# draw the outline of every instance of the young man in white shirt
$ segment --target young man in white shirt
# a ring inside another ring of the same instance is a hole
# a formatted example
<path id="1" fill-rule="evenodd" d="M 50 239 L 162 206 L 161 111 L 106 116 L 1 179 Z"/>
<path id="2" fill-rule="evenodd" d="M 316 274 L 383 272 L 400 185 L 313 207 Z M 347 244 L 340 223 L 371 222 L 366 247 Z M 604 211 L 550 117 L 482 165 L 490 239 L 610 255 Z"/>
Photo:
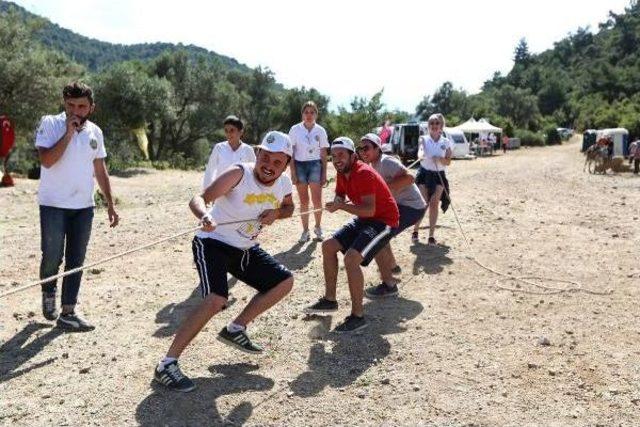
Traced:
<path id="1" fill-rule="evenodd" d="M 95 108 L 92 89 L 83 83 L 73 82 L 63 89 L 64 112 L 57 115 L 44 116 L 37 131 L 35 145 L 38 150 L 41 166 L 41 174 L 38 195 L 40 216 L 42 260 L 40 266 L 40 279 L 57 275 L 64 254 L 66 271 L 83 265 L 91 230 L 94 211 L 94 175 L 106 201 L 110 226 L 115 227 L 119 220 L 113 201 L 109 177 L 105 163 L 106 154 L 101 128 L 87 120 Z M 42 308 L 44 317 L 49 320 L 57 320 L 57 326 L 72 331 L 88 331 L 95 328 L 75 311 L 82 274 L 82 271 L 63 278 L 61 299 L 62 309 L 59 317 L 56 302 L 57 280 L 52 280 L 42 285 Z"/>
<path id="2" fill-rule="evenodd" d="M 193 213 L 202 222 L 202 228 L 194 237 L 192 246 L 195 262 L 200 278 L 200 289 L 204 301 L 182 322 L 166 355 L 155 368 L 154 379 L 170 389 L 181 392 L 187 392 L 195 389 L 195 384 L 181 372 L 177 360 L 187 346 L 214 315 L 224 309 L 228 296 L 227 272 L 258 291 L 236 319 L 219 331 L 217 340 L 251 354 L 261 353 L 263 349 L 251 341 L 246 333 L 247 325 L 286 296 L 294 286 L 292 273 L 261 248 L 256 241 L 263 226 L 272 224 L 276 219 L 290 218 L 294 209 L 291 179 L 283 173 L 291 159 L 292 147 L 287 134 L 273 131 L 266 134 L 261 144 L 255 164 L 237 164 L 218 176 L 204 192 L 191 200 L 190 207 Z M 213 207 L 208 212 L 206 206 L 211 203 Z"/>
<path id="3" fill-rule="evenodd" d="M 226 117 L 223 123 L 225 136 L 227 140 L 214 145 L 207 164 L 203 181 L 203 189 L 206 189 L 215 179 L 219 175 L 232 165 L 238 163 L 252 163 L 256 161 L 256 157 L 253 148 L 241 140 L 243 133 L 244 125 L 241 119 L 233 115 Z"/>
<path id="4" fill-rule="evenodd" d="M 420 151 L 423 153 L 415 183 L 425 190 L 429 216 L 429 231 L 428 244 L 433 246 L 437 245 L 434 235 L 438 214 L 439 201 L 443 200 L 443 210 L 448 206 L 448 196 L 449 190 L 446 175 L 447 166 L 451 164 L 452 150 L 452 142 L 442 135 L 445 124 L 445 120 L 442 114 L 437 113 L 430 116 L 428 120 L 428 134 L 420 138 Z M 421 221 L 415 224 L 412 238 L 413 242 L 418 242 L 418 232 Z M 443 198 L 445 187 L 447 192 Z"/>
<path id="5" fill-rule="evenodd" d="M 300 202 L 301 213 L 309 210 L 309 189 L 314 209 L 319 211 L 314 212 L 315 223 L 314 232 L 316 241 L 322 241 L 323 237 L 321 225 L 322 209 L 322 187 L 326 184 L 327 166 L 327 150 L 329 146 L 327 134 L 324 128 L 316 123 L 318 112 L 315 102 L 309 101 L 302 106 L 302 122 L 293 126 L 288 133 L 294 148 L 293 160 L 290 165 L 292 183 L 296 186 Z M 309 215 L 304 213 L 301 217 L 303 229 L 299 242 L 303 243 L 310 240 L 309 227 Z"/>

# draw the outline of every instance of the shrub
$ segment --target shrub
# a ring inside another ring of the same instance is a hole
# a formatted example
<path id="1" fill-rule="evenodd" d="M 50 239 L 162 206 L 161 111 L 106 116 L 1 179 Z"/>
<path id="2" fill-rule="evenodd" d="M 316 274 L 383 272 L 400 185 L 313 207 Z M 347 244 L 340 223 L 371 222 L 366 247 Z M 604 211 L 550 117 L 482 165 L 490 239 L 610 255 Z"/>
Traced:
<path id="1" fill-rule="evenodd" d="M 542 134 L 522 129 L 515 129 L 515 136 L 521 139 L 521 146 L 545 146 L 545 140 Z"/>
<path id="2" fill-rule="evenodd" d="M 561 137 L 555 126 L 553 127 L 549 127 L 545 129 L 545 141 L 547 145 L 556 145 L 561 143 Z"/>

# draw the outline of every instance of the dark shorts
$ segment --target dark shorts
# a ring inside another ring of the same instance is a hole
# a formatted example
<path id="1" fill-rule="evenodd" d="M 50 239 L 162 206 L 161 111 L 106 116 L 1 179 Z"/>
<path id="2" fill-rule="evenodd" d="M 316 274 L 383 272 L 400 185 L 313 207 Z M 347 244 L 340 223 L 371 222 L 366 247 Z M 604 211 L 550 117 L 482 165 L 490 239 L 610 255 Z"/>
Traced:
<path id="1" fill-rule="evenodd" d="M 340 244 L 342 248 L 341 252 L 345 254 L 348 249 L 353 249 L 360 253 L 363 257 L 362 266 L 367 266 L 375 256 L 379 250 L 383 248 L 390 240 L 393 236 L 393 229 L 389 226 L 381 222 L 372 220 L 363 220 L 359 218 L 355 218 L 337 231 L 333 236 Z"/>
<path id="2" fill-rule="evenodd" d="M 295 161 L 297 179 L 300 184 L 319 183 L 321 182 L 322 168 L 322 164 L 321 160 L 313 160 L 311 161 Z"/>
<path id="3" fill-rule="evenodd" d="M 416 176 L 415 183 L 418 185 L 423 185 L 426 187 L 428 200 L 430 200 L 432 195 L 436 192 L 436 186 L 443 186 L 443 182 L 447 185 L 447 180 L 446 175 L 444 171 L 437 171 L 439 172 L 424 169 L 421 166 Z"/>
<path id="4" fill-rule="evenodd" d="M 393 229 L 392 230 L 392 237 L 394 237 L 406 229 L 414 225 L 424 217 L 427 208 L 418 209 L 403 205 L 398 204 L 399 216 L 399 226 Z"/>
<path id="5" fill-rule="evenodd" d="M 292 273 L 257 245 L 244 251 L 215 239 L 194 237 L 192 244 L 194 259 L 200 280 L 200 289 L 203 298 L 212 293 L 228 299 L 228 293 L 227 272 L 255 289 L 260 293 L 265 293 L 286 279 L 292 277 Z"/>

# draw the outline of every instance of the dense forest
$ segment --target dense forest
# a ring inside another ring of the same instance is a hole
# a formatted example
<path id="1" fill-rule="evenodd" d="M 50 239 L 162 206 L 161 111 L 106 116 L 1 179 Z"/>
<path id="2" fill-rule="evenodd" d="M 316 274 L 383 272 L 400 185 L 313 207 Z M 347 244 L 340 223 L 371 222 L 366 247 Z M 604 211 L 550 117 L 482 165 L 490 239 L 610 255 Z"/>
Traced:
<path id="1" fill-rule="evenodd" d="M 60 91 L 65 83 L 78 78 L 92 85 L 96 93 L 97 107 L 94 119 L 103 128 L 109 142 L 109 163 L 113 170 L 141 163 L 158 167 L 202 167 L 213 143 L 224 138 L 220 124 L 226 114 L 236 113 L 247 123 L 244 141 L 256 144 L 267 129 L 286 130 L 300 119 L 300 106 L 308 99 L 314 100 L 320 107 L 319 121 L 327 128 L 330 138 L 340 135 L 358 136 L 369 131 L 386 119 L 396 122 L 425 118 L 435 111 L 444 113 L 452 125 L 473 117 L 485 117 L 503 127 L 507 134 L 520 136 L 525 144 L 543 144 L 554 141 L 548 137 L 557 126 L 581 129 L 624 126 L 635 136 L 640 135 L 640 54 L 637 48 L 640 37 L 640 6 L 633 0 L 622 15 L 611 13 L 595 32 L 588 28 L 580 28 L 555 44 L 553 48 L 539 54 L 530 53 L 525 38 L 514 48 L 514 66 L 506 76 L 495 73 L 478 94 L 469 94 L 446 81 L 433 94 L 425 96 L 413 112 L 388 111 L 382 101 L 383 89 L 368 98 L 354 98 L 348 106 L 339 106 L 336 111 L 328 111 L 329 97 L 312 88 L 284 88 L 269 69 L 252 69 L 234 60 L 199 47 L 163 43 L 120 45 L 95 40 L 76 34 L 9 2 L 0 1 L 0 114 L 7 114 L 16 122 L 18 145 L 11 159 L 13 170 L 23 171 L 32 165 L 32 133 L 42 115 L 59 111 L 61 107 Z"/>

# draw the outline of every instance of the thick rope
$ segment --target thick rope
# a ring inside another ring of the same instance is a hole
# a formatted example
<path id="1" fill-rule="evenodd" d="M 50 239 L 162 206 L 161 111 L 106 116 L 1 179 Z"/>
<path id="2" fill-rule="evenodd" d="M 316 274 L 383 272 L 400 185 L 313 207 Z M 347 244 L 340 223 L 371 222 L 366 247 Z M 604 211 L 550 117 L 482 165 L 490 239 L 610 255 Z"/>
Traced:
<path id="1" fill-rule="evenodd" d="M 50 281 L 59 279 L 88 269 L 142 250 L 156 245 L 194 232 L 200 229 L 201 225 L 197 226 L 170 236 L 131 249 L 91 263 L 36 281 L 10 290 L 0 294 L 0 299 L 8 296 L 42 284 Z M 219 223 L 218 222 L 217 226 L 237 224 L 241 223 L 257 221 L 257 218 L 246 219 Z M 308 214 L 323 210 L 323 208 L 319 208 L 291 215 L 291 218 Z"/>

